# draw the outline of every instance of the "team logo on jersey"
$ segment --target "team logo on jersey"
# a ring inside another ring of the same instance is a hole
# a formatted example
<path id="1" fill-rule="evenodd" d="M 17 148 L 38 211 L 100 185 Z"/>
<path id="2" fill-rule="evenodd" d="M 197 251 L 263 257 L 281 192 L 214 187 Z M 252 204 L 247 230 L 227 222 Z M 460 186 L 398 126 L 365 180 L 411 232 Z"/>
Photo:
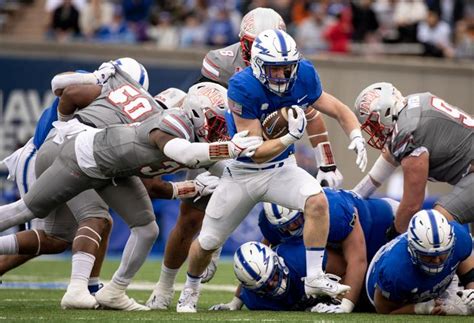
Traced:
<path id="1" fill-rule="evenodd" d="M 261 111 L 264 111 L 268 109 L 269 105 L 268 103 L 263 103 L 260 108 Z"/>

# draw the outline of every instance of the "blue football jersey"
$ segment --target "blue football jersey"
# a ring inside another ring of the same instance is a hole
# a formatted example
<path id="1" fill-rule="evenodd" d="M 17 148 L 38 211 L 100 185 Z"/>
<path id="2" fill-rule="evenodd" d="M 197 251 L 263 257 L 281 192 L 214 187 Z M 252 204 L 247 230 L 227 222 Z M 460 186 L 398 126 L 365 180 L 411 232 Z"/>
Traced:
<path id="1" fill-rule="evenodd" d="M 394 214 L 390 205 L 385 200 L 376 198 L 372 199 L 363 199 L 351 191 L 341 190 L 336 190 L 329 188 L 323 188 L 327 198 L 329 206 L 330 226 L 328 238 L 328 245 L 333 246 L 337 245 L 347 237 L 352 231 L 354 224 L 354 207 L 357 208 L 359 218 L 366 242 L 367 258 L 369 262 L 381 246 L 382 247 L 386 242 L 385 233 L 393 221 Z M 286 241 L 301 240 L 303 237 L 291 237 L 275 228 L 268 220 L 265 215 L 264 210 L 259 213 L 259 226 L 263 235 L 273 246 Z"/>
<path id="2" fill-rule="evenodd" d="M 36 149 L 38 150 L 44 142 L 48 134 L 53 127 L 52 123 L 58 119 L 57 114 L 57 110 L 60 98 L 56 97 L 52 104 L 47 108 L 44 109 L 37 123 L 33 139 L 33 143 Z"/>
<path id="3" fill-rule="evenodd" d="M 306 276 L 306 262 L 305 249 L 303 241 L 280 244 L 275 250 L 279 256 L 283 258 L 289 270 L 288 281 L 288 285 L 286 293 L 278 297 L 268 297 L 256 293 L 250 289 L 242 288 L 241 293 L 239 297 L 248 309 L 253 310 L 266 310 L 279 311 L 302 310 L 310 306 L 315 305 L 313 300 L 306 297 L 304 289 L 304 284 L 301 279 Z"/>
<path id="4" fill-rule="evenodd" d="M 258 119 L 261 123 L 271 113 L 284 107 L 289 107 L 292 105 L 297 105 L 304 109 L 315 102 L 322 95 L 322 86 L 319 76 L 311 62 L 304 59 L 299 62 L 295 83 L 289 92 L 280 96 L 267 89 L 258 79 L 253 76 L 251 67 L 248 67 L 242 71 L 236 74 L 229 80 L 228 97 L 236 103 L 237 107 L 232 112 L 245 119 Z M 227 111 L 226 118 L 229 135 L 232 136 L 237 132 L 235 123 L 231 111 Z M 294 152 L 294 145 L 291 145 L 283 152 L 270 161 L 277 161 L 285 159 Z M 250 158 L 239 158 L 240 161 L 253 162 Z"/>
<path id="5" fill-rule="evenodd" d="M 446 290 L 457 270 L 459 263 L 464 260 L 471 254 L 472 248 L 472 241 L 470 236 L 466 229 L 458 223 L 453 221 L 449 223 L 453 226 L 455 237 L 455 243 L 453 251 L 447 261 L 443 270 L 439 273 L 432 275 L 428 275 L 420 269 L 412 262 L 408 249 L 408 241 L 406 233 L 393 240 L 381 248 L 372 261 L 369 267 L 366 281 L 367 295 L 373 304 L 376 285 L 380 290 L 383 296 L 392 301 L 403 303 L 415 303 L 427 301 L 438 297 Z"/>

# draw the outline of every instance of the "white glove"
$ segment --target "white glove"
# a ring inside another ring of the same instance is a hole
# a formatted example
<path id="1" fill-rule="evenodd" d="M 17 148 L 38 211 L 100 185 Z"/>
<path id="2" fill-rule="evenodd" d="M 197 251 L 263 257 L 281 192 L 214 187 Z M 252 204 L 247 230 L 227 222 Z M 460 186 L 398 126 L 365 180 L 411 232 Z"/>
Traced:
<path id="1" fill-rule="evenodd" d="M 441 299 L 442 304 L 441 305 L 442 310 L 447 314 L 445 315 L 468 315 L 469 311 L 468 307 L 464 302 L 460 296 L 454 295 L 454 297 L 450 297 L 445 299 Z"/>
<path id="2" fill-rule="evenodd" d="M 316 178 L 321 185 L 321 186 L 325 186 L 335 188 L 339 188 L 341 185 L 343 181 L 343 177 L 339 170 L 337 169 L 335 165 L 334 166 L 330 166 L 328 167 L 324 166 L 320 166 L 317 174 Z"/>
<path id="3" fill-rule="evenodd" d="M 199 174 L 195 179 L 195 183 L 198 194 L 200 197 L 209 195 L 213 193 L 217 187 L 219 183 L 219 177 L 211 175 L 211 173 L 207 171 L 206 172 Z"/>
<path id="4" fill-rule="evenodd" d="M 105 84 L 110 77 L 115 74 L 115 69 L 114 65 L 110 62 L 106 62 L 102 63 L 98 69 L 99 70 L 94 71 L 93 74 L 96 78 L 97 80 L 97 84 L 101 85 Z"/>
<path id="5" fill-rule="evenodd" d="M 293 105 L 292 107 L 296 113 L 296 117 L 294 117 L 294 113 L 290 108 L 288 111 L 288 127 L 289 133 L 280 138 L 281 142 L 286 146 L 289 146 L 303 137 L 307 123 L 304 111 L 298 106 Z"/>
<path id="6" fill-rule="evenodd" d="M 348 147 L 349 150 L 354 150 L 357 154 L 357 156 L 356 163 L 362 172 L 364 172 L 367 165 L 367 152 L 365 147 L 366 145 L 365 139 L 363 138 L 360 130 L 356 129 L 351 132 L 350 136 L 351 142 L 349 146 Z"/>
<path id="7" fill-rule="evenodd" d="M 464 304 L 466 305 L 471 315 L 474 314 L 474 289 L 464 289 L 466 290 L 459 291 L 457 292 L 457 296 L 459 296 Z"/>
<path id="8" fill-rule="evenodd" d="M 354 304 L 349 300 L 345 298 L 344 297 L 340 303 L 341 304 L 333 304 L 319 303 L 313 307 L 311 308 L 311 312 L 324 313 L 351 313 L 354 307 Z"/>
<path id="9" fill-rule="evenodd" d="M 250 157 L 254 155 L 257 148 L 261 146 L 263 142 L 263 138 L 258 136 L 253 136 L 247 137 L 249 130 L 244 130 L 234 135 L 229 143 L 229 154 L 231 158 L 235 158 L 243 156 Z"/>
<path id="10" fill-rule="evenodd" d="M 210 311 L 226 311 L 226 310 L 230 311 L 241 310 L 243 303 L 239 298 L 234 296 L 234 297 L 231 302 L 227 303 L 222 303 L 214 305 L 209 308 Z"/>

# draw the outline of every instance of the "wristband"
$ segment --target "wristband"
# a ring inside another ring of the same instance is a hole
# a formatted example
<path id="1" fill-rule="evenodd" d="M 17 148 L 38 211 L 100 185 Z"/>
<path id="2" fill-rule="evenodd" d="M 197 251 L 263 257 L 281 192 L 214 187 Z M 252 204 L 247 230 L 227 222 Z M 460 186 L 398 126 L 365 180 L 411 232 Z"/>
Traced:
<path id="1" fill-rule="evenodd" d="M 317 145 L 314 149 L 316 159 L 316 163 L 317 167 L 335 166 L 335 161 L 330 142 L 326 141 L 327 142 L 322 142 Z"/>
<path id="2" fill-rule="evenodd" d="M 173 188 L 173 192 L 172 199 L 176 199 L 191 198 L 197 195 L 197 190 L 194 181 L 185 181 L 181 182 L 170 182 Z"/>
<path id="3" fill-rule="evenodd" d="M 289 133 L 285 135 L 279 138 L 279 139 L 284 146 L 289 146 L 297 141 L 298 139 L 293 136 Z"/>
<path id="4" fill-rule="evenodd" d="M 242 300 L 239 298 L 235 296 L 234 296 L 230 303 L 228 304 L 230 305 L 234 308 L 238 309 L 239 311 L 242 308 L 243 304 Z"/>

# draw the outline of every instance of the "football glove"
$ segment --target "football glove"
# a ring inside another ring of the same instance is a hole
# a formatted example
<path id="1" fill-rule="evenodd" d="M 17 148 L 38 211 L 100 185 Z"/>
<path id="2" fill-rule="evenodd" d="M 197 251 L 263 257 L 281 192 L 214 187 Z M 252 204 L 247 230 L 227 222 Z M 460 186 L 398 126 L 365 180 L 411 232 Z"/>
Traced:
<path id="1" fill-rule="evenodd" d="M 241 310 L 243 303 L 239 298 L 234 296 L 234 297 L 231 302 L 227 303 L 222 303 L 214 305 L 209 308 L 210 311 L 230 311 Z"/>
<path id="2" fill-rule="evenodd" d="M 351 132 L 350 136 L 351 142 L 349 146 L 348 147 L 349 150 L 354 150 L 357 154 L 356 163 L 362 172 L 364 172 L 367 165 L 367 158 L 366 143 L 359 129 L 356 129 Z"/>

